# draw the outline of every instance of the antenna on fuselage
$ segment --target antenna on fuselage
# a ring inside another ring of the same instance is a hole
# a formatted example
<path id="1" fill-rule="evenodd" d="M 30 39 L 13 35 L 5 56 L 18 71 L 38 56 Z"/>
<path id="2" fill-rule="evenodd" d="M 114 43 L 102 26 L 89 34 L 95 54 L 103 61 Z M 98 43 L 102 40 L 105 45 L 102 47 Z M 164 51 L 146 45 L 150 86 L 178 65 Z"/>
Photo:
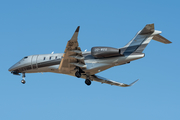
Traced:
<path id="1" fill-rule="evenodd" d="M 50 54 L 54 54 L 54 50 L 53 52 Z"/>

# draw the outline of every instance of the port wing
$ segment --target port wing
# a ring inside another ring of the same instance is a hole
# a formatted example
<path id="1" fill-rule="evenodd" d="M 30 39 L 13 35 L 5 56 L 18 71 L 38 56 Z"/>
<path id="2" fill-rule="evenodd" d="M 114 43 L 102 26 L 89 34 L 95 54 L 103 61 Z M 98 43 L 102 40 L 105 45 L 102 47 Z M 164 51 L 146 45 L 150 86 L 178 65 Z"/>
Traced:
<path id="1" fill-rule="evenodd" d="M 80 49 L 77 39 L 78 41 L 78 35 L 80 26 L 78 26 L 75 32 L 72 37 L 68 42 L 66 46 L 66 48 L 64 52 L 63 57 L 59 66 L 59 70 L 61 73 L 65 73 L 65 74 L 69 73 L 75 69 L 77 67 L 81 68 L 83 68 L 81 69 L 86 68 L 86 66 L 84 62 L 84 58 L 82 55 L 81 47 Z"/>
<path id="2" fill-rule="evenodd" d="M 96 75 L 92 75 L 91 78 L 94 82 L 95 81 L 108 84 L 122 87 L 128 87 L 134 85 L 139 79 L 135 81 L 130 84 L 126 84 L 118 82 L 111 80 L 110 80 L 106 78 L 101 77 Z"/>

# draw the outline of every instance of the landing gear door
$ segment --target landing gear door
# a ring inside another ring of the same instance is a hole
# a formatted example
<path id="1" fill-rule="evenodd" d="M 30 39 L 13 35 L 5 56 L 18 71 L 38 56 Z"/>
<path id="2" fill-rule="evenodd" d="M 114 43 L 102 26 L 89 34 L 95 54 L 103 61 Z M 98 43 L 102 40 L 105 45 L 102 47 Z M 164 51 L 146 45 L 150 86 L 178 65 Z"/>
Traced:
<path id="1" fill-rule="evenodd" d="M 37 69 L 38 68 L 37 65 L 37 61 L 38 55 L 33 55 L 31 61 L 31 65 L 32 69 Z"/>

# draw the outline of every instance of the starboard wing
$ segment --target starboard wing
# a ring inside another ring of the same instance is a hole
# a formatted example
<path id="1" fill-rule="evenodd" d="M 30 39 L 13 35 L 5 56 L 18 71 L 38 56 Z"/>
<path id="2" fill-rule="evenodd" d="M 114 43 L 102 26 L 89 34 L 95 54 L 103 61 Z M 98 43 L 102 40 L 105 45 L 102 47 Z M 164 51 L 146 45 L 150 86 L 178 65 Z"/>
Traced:
<path id="1" fill-rule="evenodd" d="M 96 75 L 92 75 L 91 78 L 91 80 L 92 78 L 94 82 L 95 81 L 108 84 L 122 87 L 128 87 L 134 85 L 139 79 L 135 81 L 130 84 L 126 84 L 118 82 L 104 78 Z"/>
<path id="2" fill-rule="evenodd" d="M 82 69 L 86 68 L 86 66 L 84 62 L 84 56 L 83 58 L 82 53 L 81 48 L 80 48 L 77 40 L 79 39 L 77 38 L 78 36 L 80 26 L 78 26 L 75 32 L 72 37 L 68 42 L 66 46 L 66 48 L 64 52 L 63 57 L 59 66 L 59 71 L 62 73 L 70 73 L 70 72 L 75 70 L 76 67 L 82 68 Z"/>

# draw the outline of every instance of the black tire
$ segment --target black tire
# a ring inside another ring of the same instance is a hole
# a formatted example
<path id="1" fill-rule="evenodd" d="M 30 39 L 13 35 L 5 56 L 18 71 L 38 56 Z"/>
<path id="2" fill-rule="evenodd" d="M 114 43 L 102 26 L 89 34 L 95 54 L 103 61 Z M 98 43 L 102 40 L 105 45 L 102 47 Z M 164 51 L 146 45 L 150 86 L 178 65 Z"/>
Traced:
<path id="1" fill-rule="evenodd" d="M 21 83 L 24 84 L 27 82 L 25 80 L 21 80 Z"/>
<path id="2" fill-rule="evenodd" d="M 79 78 L 81 77 L 81 74 L 78 70 L 75 74 L 76 77 Z"/>
<path id="3" fill-rule="evenodd" d="M 90 84 L 91 86 L 91 81 L 88 79 L 86 79 L 85 82 L 85 84 L 89 86 Z"/>

